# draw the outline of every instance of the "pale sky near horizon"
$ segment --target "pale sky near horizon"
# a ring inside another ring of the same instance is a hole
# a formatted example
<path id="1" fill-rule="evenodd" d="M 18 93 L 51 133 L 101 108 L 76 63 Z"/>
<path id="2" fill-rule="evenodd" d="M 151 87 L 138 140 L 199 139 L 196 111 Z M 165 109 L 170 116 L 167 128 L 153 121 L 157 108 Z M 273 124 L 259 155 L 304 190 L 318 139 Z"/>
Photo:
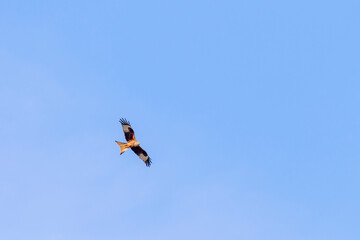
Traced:
<path id="1" fill-rule="evenodd" d="M 360 144 L 360 60 L 360 1 L 167 1 L 3 1 L 0 6 L 0 240 L 81 240 L 190 239 L 311 240 L 360 239 L 359 218 Z M 119 120 L 122 116 L 128 119 L 134 128 L 137 139 L 153 160 L 150 169 L 130 151 L 120 156 L 115 140 L 125 141 Z"/>

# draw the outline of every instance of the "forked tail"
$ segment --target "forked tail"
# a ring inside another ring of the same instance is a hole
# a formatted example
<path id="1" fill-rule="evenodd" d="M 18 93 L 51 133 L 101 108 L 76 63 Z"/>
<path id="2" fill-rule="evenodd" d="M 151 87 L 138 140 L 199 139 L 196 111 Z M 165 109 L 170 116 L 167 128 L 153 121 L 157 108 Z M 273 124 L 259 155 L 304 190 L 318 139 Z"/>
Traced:
<path id="1" fill-rule="evenodd" d="M 129 147 L 127 143 L 123 143 L 121 142 L 115 141 L 119 146 L 121 151 L 120 154 L 120 155 L 126 151 L 128 148 L 129 150 Z"/>

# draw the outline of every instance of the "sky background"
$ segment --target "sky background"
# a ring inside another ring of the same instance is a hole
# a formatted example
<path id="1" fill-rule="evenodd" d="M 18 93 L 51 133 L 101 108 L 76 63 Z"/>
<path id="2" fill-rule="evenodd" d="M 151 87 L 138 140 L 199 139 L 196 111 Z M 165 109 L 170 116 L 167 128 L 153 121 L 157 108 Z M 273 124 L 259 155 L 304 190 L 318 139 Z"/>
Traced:
<path id="1" fill-rule="evenodd" d="M 360 124 L 360 60 L 360 1 L 267 1 L 263 0 L 247 1 L 36 1 L 1 1 L 0 9 L 0 239 L 54 240 L 217 239 L 283 240 L 360 239 L 359 217 L 360 213 Z M 154 161 L 149 169 L 131 150 L 120 156 L 114 140 L 125 141 L 119 117 L 127 118 L 132 124 L 137 138 Z"/>

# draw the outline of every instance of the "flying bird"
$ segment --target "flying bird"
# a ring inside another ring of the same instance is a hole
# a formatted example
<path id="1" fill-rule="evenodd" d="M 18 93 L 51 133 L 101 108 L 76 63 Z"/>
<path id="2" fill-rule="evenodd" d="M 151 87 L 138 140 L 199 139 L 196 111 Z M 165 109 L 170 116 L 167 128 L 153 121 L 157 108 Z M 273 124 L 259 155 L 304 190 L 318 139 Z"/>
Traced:
<path id="1" fill-rule="evenodd" d="M 123 118 L 121 118 L 119 122 L 123 125 L 122 126 L 125 136 L 127 143 L 125 143 L 119 142 L 115 140 L 115 142 L 119 145 L 120 149 L 121 150 L 120 155 L 130 148 L 137 155 L 138 155 L 141 160 L 143 160 L 147 167 L 150 167 L 151 163 L 151 159 L 146 152 L 140 147 L 140 143 L 136 140 L 134 132 L 130 124 L 130 122 Z"/>

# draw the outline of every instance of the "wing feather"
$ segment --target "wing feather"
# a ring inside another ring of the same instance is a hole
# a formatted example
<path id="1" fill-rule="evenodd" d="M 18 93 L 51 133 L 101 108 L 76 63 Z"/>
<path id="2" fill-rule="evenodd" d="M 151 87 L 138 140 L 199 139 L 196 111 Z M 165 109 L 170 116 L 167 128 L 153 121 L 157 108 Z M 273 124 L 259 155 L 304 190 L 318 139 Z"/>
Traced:
<path id="1" fill-rule="evenodd" d="M 148 155 L 145 150 L 144 151 L 141 147 L 137 146 L 139 147 L 134 147 L 130 148 L 134 151 L 135 154 L 139 156 L 139 158 L 143 160 L 147 167 L 151 167 L 150 166 L 152 162 L 151 159 Z"/>
<path id="2" fill-rule="evenodd" d="M 135 140 L 135 134 L 130 124 L 130 122 L 123 118 L 121 118 L 119 122 L 122 124 L 123 129 L 125 136 L 126 141 Z"/>

